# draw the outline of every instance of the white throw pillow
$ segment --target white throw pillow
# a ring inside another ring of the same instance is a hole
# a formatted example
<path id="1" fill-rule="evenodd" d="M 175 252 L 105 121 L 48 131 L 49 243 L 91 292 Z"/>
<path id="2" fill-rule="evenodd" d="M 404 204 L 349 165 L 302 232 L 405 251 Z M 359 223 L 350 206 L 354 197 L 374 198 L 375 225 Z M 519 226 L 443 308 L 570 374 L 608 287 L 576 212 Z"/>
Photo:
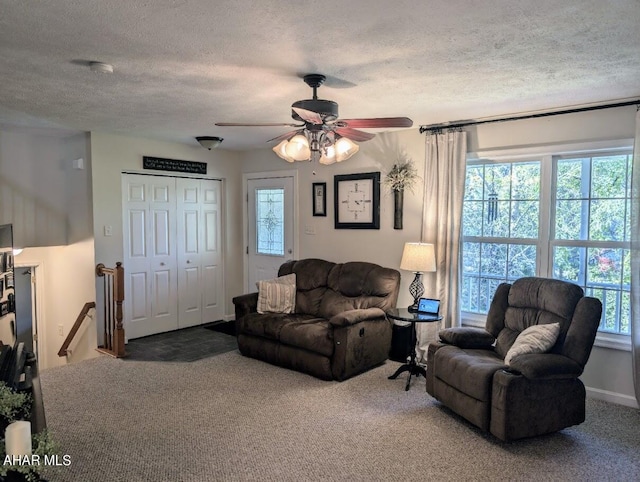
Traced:
<path id="1" fill-rule="evenodd" d="M 545 353 L 553 347 L 560 333 L 560 323 L 536 325 L 528 327 L 519 334 L 514 343 L 507 353 L 504 361 L 506 365 L 510 365 L 511 360 L 516 356 L 523 354 L 538 353 Z"/>
<path id="2" fill-rule="evenodd" d="M 256 284 L 259 292 L 257 308 L 258 313 L 292 313 L 295 309 L 296 287 L 296 276 L 293 272 L 292 274 L 269 280 L 258 281 Z"/>

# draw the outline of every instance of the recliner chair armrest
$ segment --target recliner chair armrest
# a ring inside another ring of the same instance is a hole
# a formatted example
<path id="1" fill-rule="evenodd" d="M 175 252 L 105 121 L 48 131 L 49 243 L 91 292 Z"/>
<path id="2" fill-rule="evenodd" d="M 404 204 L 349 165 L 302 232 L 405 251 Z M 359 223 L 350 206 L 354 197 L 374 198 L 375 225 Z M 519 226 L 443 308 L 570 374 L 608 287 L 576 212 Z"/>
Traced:
<path id="1" fill-rule="evenodd" d="M 461 348 L 476 349 L 491 349 L 495 341 L 495 337 L 485 330 L 481 328 L 471 327 L 455 327 L 442 330 L 438 333 L 441 341 Z"/>
<path id="2" fill-rule="evenodd" d="M 378 319 L 386 319 L 386 314 L 381 308 L 368 308 L 366 309 L 358 309 L 350 310 L 334 315 L 329 321 L 330 324 L 337 327 L 348 326 L 353 325 L 361 321 Z"/>
<path id="3" fill-rule="evenodd" d="M 565 356 L 557 354 L 543 353 L 545 354 L 524 354 L 514 357 L 509 367 L 509 370 L 518 372 L 528 379 L 545 379 L 578 378 L 582 373 L 583 369 L 577 362 Z"/>
<path id="4" fill-rule="evenodd" d="M 258 293 L 257 292 L 237 296 L 232 299 L 235 306 L 235 316 L 237 320 L 248 314 L 253 312 L 257 312 Z"/>

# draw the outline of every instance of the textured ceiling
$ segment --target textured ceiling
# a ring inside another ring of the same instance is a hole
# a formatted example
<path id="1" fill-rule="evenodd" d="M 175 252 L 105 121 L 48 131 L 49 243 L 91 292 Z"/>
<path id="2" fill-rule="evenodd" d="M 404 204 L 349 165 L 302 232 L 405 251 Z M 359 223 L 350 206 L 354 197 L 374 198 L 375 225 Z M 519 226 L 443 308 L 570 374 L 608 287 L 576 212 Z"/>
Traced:
<path id="1" fill-rule="evenodd" d="M 222 148 L 239 149 L 264 147 L 266 140 L 285 132 L 286 128 L 226 128 L 213 126 L 215 122 L 290 122 L 290 104 L 312 94 L 299 75 L 316 71 L 334 79 L 319 89 L 319 96 L 339 102 L 341 118 L 407 115 L 418 125 L 620 100 L 640 97 L 640 2 L 636 0 L 482 0 L 366 1 L 206 0 L 65 0 L 0 0 L 0 124 L 113 132 L 194 144 L 195 135 L 217 135 L 225 138 Z M 87 67 L 89 60 L 113 64 L 114 74 L 96 74 Z"/>

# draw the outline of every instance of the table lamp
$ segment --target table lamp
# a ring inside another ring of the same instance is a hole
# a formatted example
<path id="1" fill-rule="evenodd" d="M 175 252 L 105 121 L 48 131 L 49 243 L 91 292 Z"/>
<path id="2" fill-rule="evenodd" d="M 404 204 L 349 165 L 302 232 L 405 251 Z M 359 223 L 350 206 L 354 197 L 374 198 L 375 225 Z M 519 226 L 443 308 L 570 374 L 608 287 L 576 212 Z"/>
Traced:
<path id="1" fill-rule="evenodd" d="M 400 265 L 400 269 L 411 271 L 415 272 L 415 277 L 408 290 L 414 299 L 413 305 L 409 306 L 409 311 L 417 311 L 419 300 L 424 292 L 424 287 L 422 281 L 422 272 L 436 272 L 434 244 L 411 242 L 405 244 Z"/>

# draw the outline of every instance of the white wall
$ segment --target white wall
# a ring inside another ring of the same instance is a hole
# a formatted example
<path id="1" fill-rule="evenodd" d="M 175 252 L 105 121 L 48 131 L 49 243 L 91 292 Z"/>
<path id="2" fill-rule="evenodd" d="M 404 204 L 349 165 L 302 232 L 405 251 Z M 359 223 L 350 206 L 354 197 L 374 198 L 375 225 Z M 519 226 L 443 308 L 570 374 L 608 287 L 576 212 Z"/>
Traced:
<path id="1" fill-rule="evenodd" d="M 382 179 L 403 154 L 413 160 L 422 179 L 424 167 L 424 137 L 414 130 L 380 134 L 370 141 L 360 144 L 360 151 L 347 161 L 327 166 L 306 162 L 288 163 L 278 157 L 270 150 L 263 149 L 244 153 L 243 171 L 247 173 L 287 169 L 298 169 L 299 215 L 297 234 L 300 250 L 299 259 L 314 257 L 338 262 L 355 261 L 367 261 L 398 270 L 404 243 L 410 241 L 419 241 L 421 229 L 422 195 L 421 182 L 416 185 L 415 192 L 406 192 L 404 200 L 404 230 L 393 229 L 393 195 L 381 185 L 380 218 L 380 230 L 366 230 L 334 229 L 334 175 L 380 171 Z M 327 217 L 314 217 L 312 214 L 312 182 L 327 182 Z M 402 272 L 402 282 L 399 299 L 399 304 L 408 306 L 412 301 L 407 288 L 413 277 L 410 273 Z M 316 234 L 305 234 L 305 227 L 312 227 Z"/>
<path id="2" fill-rule="evenodd" d="M 150 156 L 191 161 L 204 162 L 208 164 L 207 177 L 223 179 L 224 193 L 223 223 L 226 227 L 226 237 L 224 241 L 225 256 L 224 260 L 225 312 L 227 316 L 232 316 L 234 308 L 230 298 L 242 292 L 242 224 L 238 221 L 242 218 L 241 201 L 241 164 L 239 154 L 218 149 L 209 151 L 199 146 L 194 146 L 91 132 L 91 142 L 93 209 L 93 232 L 95 239 L 95 255 L 96 263 L 103 263 L 109 267 L 114 267 L 116 262 L 123 260 L 123 226 L 121 200 L 121 172 L 126 171 L 143 173 L 142 164 L 143 156 Z M 104 236 L 104 225 L 112 226 L 113 236 Z"/>
<path id="3" fill-rule="evenodd" d="M 17 266 L 37 266 L 37 288 L 41 302 L 38 306 L 39 365 L 41 369 L 66 363 L 67 359 L 58 357 L 57 352 L 85 302 L 96 300 L 93 285 L 93 241 L 91 211 L 90 163 L 86 162 L 83 170 L 73 169 L 72 160 L 82 158 L 88 162 L 88 135 L 16 128 L 0 132 L 0 223 L 12 223 L 14 227 L 14 245 L 26 249 L 14 259 Z M 74 343 L 75 357 L 91 357 L 96 344 L 94 335 L 84 333 L 91 330 L 89 322 L 78 339 Z M 63 336 L 58 335 L 58 325 L 63 325 Z"/>
<path id="4" fill-rule="evenodd" d="M 298 227 L 300 258 L 317 257 L 339 262 L 357 260 L 368 261 L 398 269 L 404 242 L 420 240 L 422 209 L 422 185 L 418 186 L 414 193 L 405 193 L 404 208 L 404 230 L 393 230 L 393 199 L 389 192 L 381 189 L 381 230 L 334 230 L 333 175 L 340 174 L 375 171 L 381 171 L 383 176 L 392 166 L 402 151 L 414 161 L 420 175 L 424 176 L 425 137 L 415 129 L 379 135 L 371 141 L 360 144 L 361 149 L 354 157 L 342 163 L 326 166 L 309 163 L 288 164 L 266 149 L 243 153 L 243 172 L 254 172 L 294 168 L 299 172 L 299 207 L 300 217 Z M 525 120 L 480 125 L 467 128 L 469 152 L 520 148 L 573 142 L 627 139 L 633 138 L 635 129 L 635 107 L 619 108 Z M 629 405 L 634 405 L 630 352 L 595 346 L 582 378 L 591 395 Z M 326 182 L 328 217 L 312 217 L 311 186 L 313 182 Z M 412 279 L 411 273 L 403 272 L 399 300 L 400 305 L 408 304 L 412 301 L 407 288 Z M 315 227 L 315 235 L 305 234 L 305 226 Z"/>

